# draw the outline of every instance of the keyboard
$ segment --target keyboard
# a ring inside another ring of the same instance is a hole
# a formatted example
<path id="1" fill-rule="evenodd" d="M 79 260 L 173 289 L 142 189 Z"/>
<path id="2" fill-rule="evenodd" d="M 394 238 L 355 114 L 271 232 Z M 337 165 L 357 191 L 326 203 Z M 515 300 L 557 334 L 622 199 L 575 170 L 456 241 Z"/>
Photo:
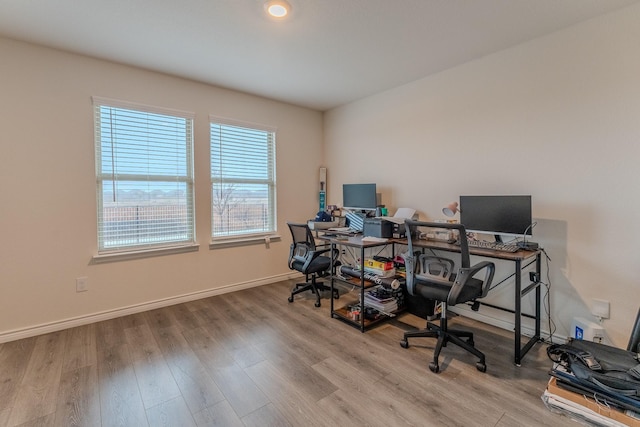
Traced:
<path id="1" fill-rule="evenodd" d="M 333 227 L 326 230 L 329 234 L 344 235 L 355 235 L 360 234 L 360 231 L 353 229 L 349 227 Z"/>
<path id="2" fill-rule="evenodd" d="M 517 245 L 513 244 L 508 244 L 497 242 L 483 241 L 473 240 L 469 240 L 468 244 L 470 248 L 474 248 L 489 249 L 499 251 L 512 253 L 516 252 L 520 249 Z M 457 242 L 455 243 L 459 245 L 461 243 Z"/>

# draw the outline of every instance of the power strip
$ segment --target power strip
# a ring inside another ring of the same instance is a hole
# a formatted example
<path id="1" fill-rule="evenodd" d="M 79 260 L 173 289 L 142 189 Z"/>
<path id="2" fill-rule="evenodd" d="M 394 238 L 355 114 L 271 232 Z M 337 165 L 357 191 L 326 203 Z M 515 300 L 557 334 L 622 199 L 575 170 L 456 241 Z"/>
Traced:
<path id="1" fill-rule="evenodd" d="M 538 250 L 539 246 L 539 244 L 535 242 L 518 242 L 517 245 L 520 248 L 526 250 L 533 251 Z"/>

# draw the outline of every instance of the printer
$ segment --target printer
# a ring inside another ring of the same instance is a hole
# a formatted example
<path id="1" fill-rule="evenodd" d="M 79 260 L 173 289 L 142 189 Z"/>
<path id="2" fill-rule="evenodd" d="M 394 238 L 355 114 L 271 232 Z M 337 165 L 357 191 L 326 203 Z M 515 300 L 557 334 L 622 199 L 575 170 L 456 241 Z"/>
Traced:
<path id="1" fill-rule="evenodd" d="M 382 218 L 365 218 L 363 228 L 363 236 L 368 236 L 382 238 L 391 238 L 393 234 L 393 223 Z"/>

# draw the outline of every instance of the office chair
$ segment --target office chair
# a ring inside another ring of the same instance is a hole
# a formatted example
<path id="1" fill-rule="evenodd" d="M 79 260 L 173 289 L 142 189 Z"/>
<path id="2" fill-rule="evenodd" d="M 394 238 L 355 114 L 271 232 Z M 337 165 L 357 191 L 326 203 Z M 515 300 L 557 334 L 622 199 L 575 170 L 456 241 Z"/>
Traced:
<path id="1" fill-rule="evenodd" d="M 320 249 L 316 248 L 315 241 L 311 231 L 307 224 L 292 223 L 288 222 L 287 224 L 291 232 L 293 243 L 291 243 L 288 264 L 290 269 L 299 271 L 305 275 L 305 282 L 296 284 L 292 290 L 288 301 L 293 303 L 294 295 L 305 291 L 310 290 L 316 295 L 315 307 L 320 307 L 320 295 L 319 291 L 325 291 L 331 289 L 322 282 L 317 282 L 317 276 L 323 276 L 328 275 L 331 267 L 331 257 L 335 258 L 334 259 L 334 267 L 339 266 L 338 259 L 339 251 L 336 249 L 326 248 Z M 336 299 L 340 298 L 338 290 L 334 288 L 332 296 Z M 322 255 L 330 251 L 332 257 Z"/>
<path id="2" fill-rule="evenodd" d="M 474 302 L 473 308 L 477 310 L 478 304 L 475 300 L 484 297 L 488 292 L 495 270 L 495 264 L 488 261 L 483 261 L 471 266 L 466 231 L 463 224 L 435 223 L 407 220 L 405 225 L 408 244 L 408 256 L 405 260 L 406 268 L 406 285 L 408 293 L 412 295 L 418 295 L 428 300 L 433 300 L 441 302 L 442 310 L 439 325 L 428 321 L 426 328 L 422 330 L 406 332 L 400 344 L 404 349 L 409 347 L 408 339 L 416 337 L 433 337 L 438 339 L 435 350 L 433 360 L 429 365 L 429 369 L 435 373 L 439 372 L 439 355 L 442 349 L 449 341 L 480 358 L 475 367 L 481 372 L 486 372 L 485 355 L 474 346 L 473 332 L 448 328 L 448 307 L 467 302 Z M 454 260 L 438 256 L 417 253 L 413 252 L 413 241 L 421 227 L 442 228 L 457 230 L 459 234 L 461 261 L 461 265 L 456 272 Z M 473 276 L 484 270 L 484 278 L 481 280 Z"/>

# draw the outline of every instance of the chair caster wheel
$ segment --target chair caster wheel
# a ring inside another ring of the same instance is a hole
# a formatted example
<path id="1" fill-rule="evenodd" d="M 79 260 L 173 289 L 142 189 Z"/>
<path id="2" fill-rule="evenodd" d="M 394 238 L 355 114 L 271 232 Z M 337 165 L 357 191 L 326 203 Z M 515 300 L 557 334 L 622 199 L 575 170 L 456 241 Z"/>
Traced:
<path id="1" fill-rule="evenodd" d="M 409 344 L 407 340 L 403 340 L 401 341 L 400 342 L 400 346 L 405 349 L 409 347 Z"/>
<path id="2" fill-rule="evenodd" d="M 437 363 L 433 362 L 432 361 L 429 365 L 429 369 L 434 373 L 438 373 L 439 371 L 439 365 Z"/>
<path id="3" fill-rule="evenodd" d="M 321 305 L 322 304 L 318 301 L 314 303 L 315 307 L 320 307 Z"/>
<path id="4" fill-rule="evenodd" d="M 289 297 L 288 298 L 288 302 L 291 303 L 293 302 L 293 297 L 291 296 Z"/>
<path id="5" fill-rule="evenodd" d="M 477 362 L 476 365 L 477 370 L 484 373 L 484 371 L 485 373 L 487 368 L 485 363 L 481 362 Z"/>
<path id="6" fill-rule="evenodd" d="M 337 299 L 335 300 L 339 299 L 340 296 L 339 293 L 335 293 L 334 295 L 334 299 Z"/>

